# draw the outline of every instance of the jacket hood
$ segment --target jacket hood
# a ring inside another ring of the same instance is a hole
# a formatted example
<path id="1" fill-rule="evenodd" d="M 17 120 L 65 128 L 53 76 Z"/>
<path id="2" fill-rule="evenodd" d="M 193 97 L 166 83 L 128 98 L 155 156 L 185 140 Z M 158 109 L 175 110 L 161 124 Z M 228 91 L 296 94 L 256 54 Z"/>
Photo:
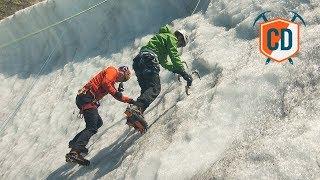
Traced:
<path id="1" fill-rule="evenodd" d="M 161 27 L 159 31 L 159 33 L 171 33 L 172 35 L 172 31 L 170 26 L 168 25 L 164 25 L 166 26 Z"/>

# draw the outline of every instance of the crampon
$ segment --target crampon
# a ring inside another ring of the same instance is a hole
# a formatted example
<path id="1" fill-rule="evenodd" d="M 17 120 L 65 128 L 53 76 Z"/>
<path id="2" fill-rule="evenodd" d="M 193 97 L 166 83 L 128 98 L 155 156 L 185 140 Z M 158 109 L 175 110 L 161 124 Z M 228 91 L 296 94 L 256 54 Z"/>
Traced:
<path id="1" fill-rule="evenodd" d="M 82 157 L 84 156 L 80 155 L 80 153 L 75 151 L 71 151 L 70 153 L 66 154 L 66 162 L 80 164 L 78 165 L 88 166 L 90 165 L 90 161 Z"/>
<path id="2" fill-rule="evenodd" d="M 132 108 L 132 106 L 128 106 L 125 112 L 127 121 L 126 124 L 132 127 L 134 127 L 134 129 L 139 131 L 142 135 L 143 134 L 147 131 L 148 125 L 146 121 L 145 121 L 143 116 L 141 112 L 136 110 L 137 109 Z"/>

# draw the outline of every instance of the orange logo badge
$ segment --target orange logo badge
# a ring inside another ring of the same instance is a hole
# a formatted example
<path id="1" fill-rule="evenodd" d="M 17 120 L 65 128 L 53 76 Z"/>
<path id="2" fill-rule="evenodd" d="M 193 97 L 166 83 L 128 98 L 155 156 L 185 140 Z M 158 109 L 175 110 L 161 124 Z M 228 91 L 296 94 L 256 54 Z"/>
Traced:
<path id="1" fill-rule="evenodd" d="M 266 64 L 269 64 L 271 60 L 277 62 L 282 62 L 286 60 L 290 60 L 289 61 L 292 65 L 293 63 L 292 57 L 296 55 L 299 51 L 300 47 L 300 25 L 294 22 L 298 17 L 303 23 L 305 25 L 303 18 L 298 14 L 294 12 L 292 12 L 294 15 L 290 21 L 285 19 L 280 18 L 276 18 L 269 21 L 265 15 L 268 12 L 264 12 L 257 17 L 254 23 L 254 27 L 259 18 L 264 20 L 264 22 L 260 24 L 260 37 L 259 35 L 260 43 L 260 52 L 267 57 Z"/>

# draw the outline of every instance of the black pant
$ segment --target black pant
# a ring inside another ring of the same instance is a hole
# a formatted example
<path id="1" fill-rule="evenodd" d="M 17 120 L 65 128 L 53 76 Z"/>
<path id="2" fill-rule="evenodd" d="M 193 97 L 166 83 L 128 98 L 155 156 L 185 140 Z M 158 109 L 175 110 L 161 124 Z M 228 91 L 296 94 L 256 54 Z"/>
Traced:
<path id="1" fill-rule="evenodd" d="M 69 143 L 69 147 L 81 151 L 79 152 L 88 153 L 88 149 L 85 147 L 88 143 L 90 139 L 93 135 L 97 133 L 98 128 L 102 127 L 103 122 L 98 112 L 97 108 L 92 108 L 83 111 L 83 114 L 86 125 L 85 129 L 78 133 Z M 76 99 L 76 104 L 80 109 L 82 105 L 88 101 L 88 97 L 90 99 L 87 95 L 78 95 Z"/>
<path id="2" fill-rule="evenodd" d="M 135 104 L 143 109 L 143 111 L 147 109 L 149 106 L 156 98 L 160 93 L 161 91 L 161 87 L 159 74 L 160 68 L 159 63 L 156 56 L 152 53 L 144 52 L 143 53 L 139 53 L 134 59 L 133 66 L 133 68 L 137 77 L 138 82 L 141 89 L 141 93 L 137 100 Z"/>

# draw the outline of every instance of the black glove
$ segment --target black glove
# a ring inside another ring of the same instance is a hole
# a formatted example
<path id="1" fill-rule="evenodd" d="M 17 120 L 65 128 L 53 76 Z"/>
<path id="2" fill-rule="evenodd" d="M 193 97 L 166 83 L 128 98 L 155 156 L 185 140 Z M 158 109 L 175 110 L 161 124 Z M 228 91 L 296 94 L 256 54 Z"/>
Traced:
<path id="1" fill-rule="evenodd" d="M 184 71 L 177 72 L 177 74 L 182 75 L 180 76 L 184 78 L 183 79 L 187 81 L 187 86 L 191 86 L 192 84 L 193 79 L 192 76 L 183 70 Z"/>
<path id="2" fill-rule="evenodd" d="M 135 102 L 135 100 L 131 99 L 129 99 L 127 103 L 132 104 L 136 103 Z"/>
<path id="3" fill-rule="evenodd" d="M 118 91 L 118 92 L 115 93 L 114 98 L 116 98 L 116 99 L 121 101 L 121 100 L 123 96 L 123 94 L 122 93 Z"/>

